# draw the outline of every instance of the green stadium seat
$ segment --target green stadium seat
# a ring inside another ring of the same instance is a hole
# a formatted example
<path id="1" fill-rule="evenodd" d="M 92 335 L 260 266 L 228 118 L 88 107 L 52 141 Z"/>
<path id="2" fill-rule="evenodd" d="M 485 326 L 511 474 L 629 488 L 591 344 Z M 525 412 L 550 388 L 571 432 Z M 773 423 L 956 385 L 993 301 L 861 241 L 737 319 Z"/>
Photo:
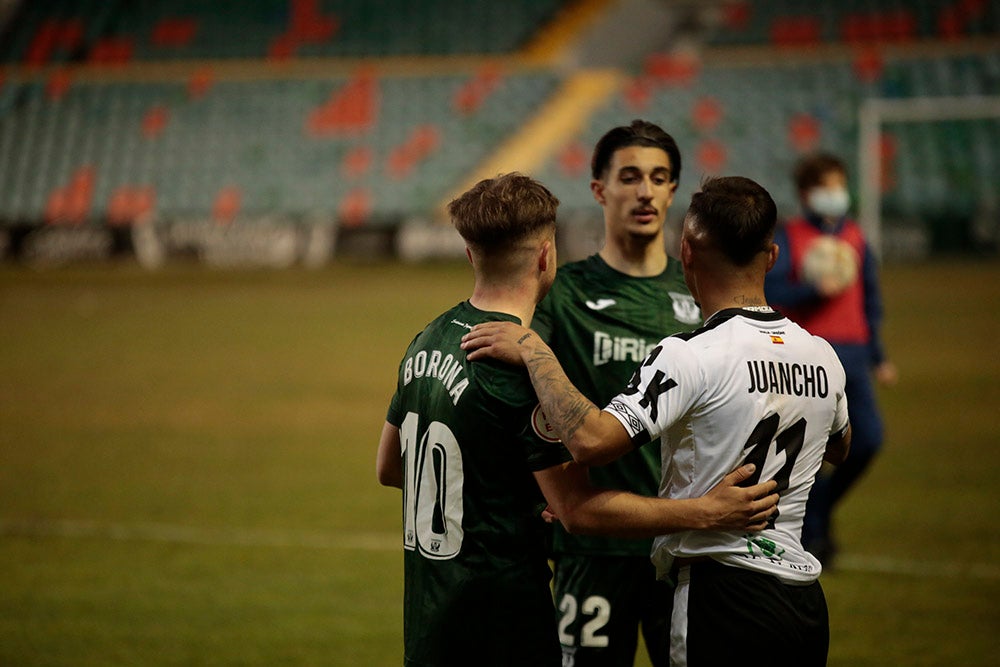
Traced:
<path id="1" fill-rule="evenodd" d="M 453 106 L 454 94 L 470 81 L 470 75 L 363 77 L 216 82 L 192 99 L 187 81 L 163 83 L 71 83 L 56 97 L 47 96 L 44 84 L 10 84 L 18 89 L 7 93 L 21 99 L 2 117 L 0 137 L 4 149 L 0 157 L 0 191 L 8 192 L 0 218 L 42 216 L 53 191 L 58 201 L 82 164 L 92 169 L 90 218 L 108 217 L 114 222 L 146 210 L 151 200 L 159 216 L 214 216 L 221 193 L 239 191 L 239 212 L 251 215 L 283 214 L 296 216 L 335 212 L 349 193 L 367 191 L 368 208 L 380 219 L 397 220 L 434 207 L 448 191 L 537 108 L 559 80 L 550 73 L 498 77 L 476 107 L 457 114 Z M 328 125 L 315 125 L 317 109 L 327 114 Z M 32 169 L 20 164 L 18 160 L 32 160 Z M 359 107 L 359 90 L 368 95 Z"/>
<path id="2" fill-rule="evenodd" d="M 541 24 L 552 18 L 566 0 L 508 0 L 502 3 L 471 3 L 459 0 L 215 0 L 208 2 L 193 0 L 146 0 L 141 3 L 115 3 L 98 0 L 55 0 L 43 3 L 24 3 L 14 18 L 13 39 L 0 47 L 0 61 L 37 64 L 86 60 L 111 63 L 133 60 L 322 57 L 374 57 L 400 55 L 500 54 L 512 52 L 525 43 Z"/>

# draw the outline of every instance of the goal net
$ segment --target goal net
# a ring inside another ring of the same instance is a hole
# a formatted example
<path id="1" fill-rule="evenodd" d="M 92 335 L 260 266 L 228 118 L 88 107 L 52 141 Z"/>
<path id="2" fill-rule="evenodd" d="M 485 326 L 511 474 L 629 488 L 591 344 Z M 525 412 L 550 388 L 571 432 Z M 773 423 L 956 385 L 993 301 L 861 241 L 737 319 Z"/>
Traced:
<path id="1" fill-rule="evenodd" d="M 859 113 L 859 217 L 874 252 L 881 257 L 887 248 L 884 205 L 894 189 L 906 189 L 909 208 L 915 217 L 951 216 L 955 224 L 975 226 L 970 232 L 981 242 L 996 244 L 1000 237 L 1000 96 L 966 96 L 962 97 L 928 97 L 897 99 L 872 98 L 863 101 Z M 911 225 L 910 233 L 921 231 Z"/>

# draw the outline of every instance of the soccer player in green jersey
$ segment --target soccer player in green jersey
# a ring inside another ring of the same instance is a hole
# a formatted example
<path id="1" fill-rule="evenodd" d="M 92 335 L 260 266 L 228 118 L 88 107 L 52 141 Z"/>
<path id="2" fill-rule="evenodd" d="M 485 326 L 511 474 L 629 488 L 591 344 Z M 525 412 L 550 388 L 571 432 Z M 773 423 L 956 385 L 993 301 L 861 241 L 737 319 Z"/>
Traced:
<path id="1" fill-rule="evenodd" d="M 741 466 L 703 497 L 678 501 L 595 488 L 547 426 L 526 371 L 495 362 L 470 363 L 460 346 L 462 336 L 476 324 L 495 321 L 530 324 L 537 303 L 552 285 L 556 270 L 555 237 L 556 198 L 538 182 L 517 173 L 484 180 L 449 205 L 449 213 L 466 243 L 475 278 L 472 297 L 443 313 L 414 338 L 403 358 L 378 449 L 376 466 L 379 482 L 403 489 L 404 603 L 404 664 L 409 666 L 554 667 L 561 663 L 541 513 L 546 503 L 570 532 L 601 532 L 623 536 L 651 536 L 688 529 L 762 529 L 777 499 L 771 483 L 744 488 L 736 486 L 752 474 L 753 466 Z"/>
<path id="2" fill-rule="evenodd" d="M 616 395 L 651 349 L 665 336 L 697 328 L 702 316 L 684 282 L 680 262 L 667 256 L 664 234 L 665 219 L 680 179 L 681 157 L 674 139 L 654 123 L 637 120 L 626 126 L 612 128 L 597 142 L 592 159 L 591 193 L 604 210 L 605 242 L 599 253 L 560 268 L 552 290 L 539 305 L 531 326 L 551 347 L 572 382 L 589 399 L 601 406 Z M 630 667 L 634 662 L 640 625 L 653 666 L 669 665 L 668 632 L 672 608 L 668 584 L 657 580 L 650 560 L 651 540 L 620 539 L 570 534 L 557 524 L 553 535 L 554 593 L 559 615 L 559 635 L 566 667 Z M 597 486 L 628 490 L 644 495 L 656 495 L 660 481 L 660 444 L 657 440 L 608 465 L 590 468 L 590 477 Z"/>

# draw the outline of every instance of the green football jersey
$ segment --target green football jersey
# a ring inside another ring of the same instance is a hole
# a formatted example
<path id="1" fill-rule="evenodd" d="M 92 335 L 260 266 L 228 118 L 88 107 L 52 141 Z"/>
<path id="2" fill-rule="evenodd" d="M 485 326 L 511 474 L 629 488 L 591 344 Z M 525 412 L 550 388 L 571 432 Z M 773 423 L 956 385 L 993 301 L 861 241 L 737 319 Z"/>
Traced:
<path id="1" fill-rule="evenodd" d="M 400 428 L 404 474 L 403 504 L 404 580 L 404 640 L 407 665 L 470 664 L 484 665 L 541 664 L 560 661 L 545 551 L 545 527 L 539 515 L 545 502 L 531 473 L 571 459 L 564 447 L 551 437 L 544 437 L 538 402 L 525 370 L 493 361 L 468 362 L 459 340 L 476 323 L 495 320 L 519 321 L 510 315 L 481 311 L 464 301 L 431 322 L 411 343 L 399 367 L 397 387 L 386 420 Z"/>
<path id="2" fill-rule="evenodd" d="M 612 268 L 596 253 L 583 260 L 560 267 L 552 289 L 536 310 L 531 327 L 549 343 L 572 383 L 588 398 L 602 408 L 624 388 L 647 353 L 663 338 L 678 332 L 692 330 L 701 325 L 701 314 L 685 284 L 680 262 L 671 258 L 662 274 L 652 277 L 631 277 Z M 609 465 L 591 468 L 591 478 L 598 487 L 629 490 L 648 497 L 657 495 L 660 482 L 660 444 L 657 440 L 637 449 Z M 556 524 L 553 545 L 556 552 L 598 555 L 650 555 L 651 540 L 628 540 L 568 534 Z"/>

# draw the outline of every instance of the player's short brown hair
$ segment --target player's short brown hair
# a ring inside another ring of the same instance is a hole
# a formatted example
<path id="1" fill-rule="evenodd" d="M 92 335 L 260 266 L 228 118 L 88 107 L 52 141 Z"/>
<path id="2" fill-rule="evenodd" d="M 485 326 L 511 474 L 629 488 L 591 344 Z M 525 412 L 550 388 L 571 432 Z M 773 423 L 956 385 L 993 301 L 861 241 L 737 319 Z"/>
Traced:
<path id="1" fill-rule="evenodd" d="M 523 174 L 513 172 L 480 181 L 469 190 L 449 203 L 448 211 L 456 228 L 467 244 L 480 251 L 506 250 L 543 229 L 554 229 L 559 200 L 541 183 Z"/>
<path id="2" fill-rule="evenodd" d="M 824 152 L 819 152 L 803 157 L 797 162 L 793 171 L 793 179 L 799 193 L 804 192 L 820 184 L 826 174 L 835 171 L 847 176 L 847 167 L 843 160 L 833 154 Z"/>
<path id="3" fill-rule="evenodd" d="M 758 253 L 768 251 L 772 244 L 777 218 L 777 210 L 775 202 L 767 190 L 749 178 L 734 176 L 707 179 L 702 183 L 701 190 L 693 194 L 687 215 L 694 218 L 699 228 L 704 230 L 709 242 L 735 266 L 748 265 Z"/>

